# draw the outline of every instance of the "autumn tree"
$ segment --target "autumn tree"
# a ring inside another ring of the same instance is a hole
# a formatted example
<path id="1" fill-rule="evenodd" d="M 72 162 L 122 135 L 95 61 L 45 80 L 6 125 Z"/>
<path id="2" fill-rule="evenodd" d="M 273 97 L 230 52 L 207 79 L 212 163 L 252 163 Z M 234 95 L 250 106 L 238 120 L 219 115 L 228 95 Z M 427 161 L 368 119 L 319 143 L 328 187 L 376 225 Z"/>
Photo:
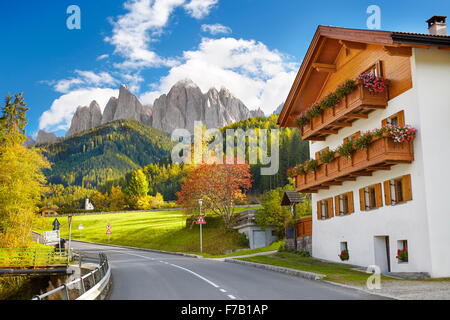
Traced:
<path id="1" fill-rule="evenodd" d="M 45 188 L 45 177 L 41 171 L 45 168 L 50 168 L 49 164 L 38 149 L 30 149 L 22 145 L 25 140 L 26 113 L 27 109 L 22 94 L 16 94 L 14 100 L 9 94 L 6 98 L 5 106 L 1 108 L 0 127 L 0 247 L 26 247 L 30 243 L 33 219 L 37 210 L 37 205 Z"/>
<path id="2" fill-rule="evenodd" d="M 148 194 L 149 190 L 149 186 L 146 175 L 144 174 L 142 170 L 138 169 L 140 170 L 133 171 L 130 176 L 127 182 L 127 185 L 125 189 L 125 193 L 129 196 L 131 197 L 135 197 L 144 196 Z"/>
<path id="3" fill-rule="evenodd" d="M 227 227 L 230 227 L 234 213 L 234 206 L 237 202 L 245 199 L 245 191 L 251 188 L 251 179 L 250 166 L 246 164 L 203 164 L 190 171 L 184 183 L 181 188 L 181 191 L 177 193 L 178 199 L 178 203 L 184 207 L 187 212 L 191 212 L 198 208 L 197 199 L 203 199 L 203 208 L 212 212 L 222 217 Z"/>

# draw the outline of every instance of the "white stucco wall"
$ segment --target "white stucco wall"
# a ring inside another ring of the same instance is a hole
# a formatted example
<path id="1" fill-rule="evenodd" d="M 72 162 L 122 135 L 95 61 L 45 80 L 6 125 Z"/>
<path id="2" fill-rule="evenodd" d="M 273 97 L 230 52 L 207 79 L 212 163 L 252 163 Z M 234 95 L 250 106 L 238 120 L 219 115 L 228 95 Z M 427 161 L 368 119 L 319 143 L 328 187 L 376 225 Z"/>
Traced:
<path id="1" fill-rule="evenodd" d="M 432 269 L 431 273 L 433 277 L 443 277 L 450 276 L 450 170 L 448 166 L 450 157 L 450 51 L 439 50 L 435 47 L 430 49 L 414 49 L 414 85 L 417 91 L 421 128 L 421 137 L 423 153 L 424 174 L 424 183 L 426 199 L 426 211 L 428 215 L 428 222 L 430 233 L 431 257 Z"/>
<path id="2" fill-rule="evenodd" d="M 427 111 L 419 106 L 421 100 L 418 96 L 418 92 L 415 86 L 401 95 L 389 101 L 387 109 L 373 111 L 367 119 L 361 119 L 353 123 L 352 127 L 341 129 L 338 134 L 327 137 L 326 141 L 311 143 L 311 158 L 318 151 L 328 146 L 333 149 L 342 143 L 344 138 L 358 131 L 363 132 L 381 127 L 382 120 L 402 110 L 405 112 L 405 122 L 418 129 L 418 135 L 414 142 L 414 153 L 415 159 L 412 164 L 401 164 L 395 165 L 388 171 L 375 171 L 371 177 L 360 177 L 355 181 L 344 182 L 342 186 L 331 186 L 329 190 L 322 190 L 312 195 L 313 215 L 313 257 L 339 262 L 340 242 L 345 240 L 348 244 L 350 259 L 346 263 L 364 266 L 375 264 L 375 236 L 388 236 L 390 244 L 390 256 L 391 272 L 432 272 L 430 253 L 427 210 L 429 210 L 426 188 L 426 181 L 433 181 L 429 175 L 425 179 L 424 167 L 427 157 L 423 157 L 424 140 L 428 135 L 424 136 L 423 132 L 428 128 L 427 122 L 422 126 L 421 113 Z M 384 206 L 380 208 L 368 211 L 360 211 L 359 204 L 359 189 L 363 187 L 401 176 L 411 174 L 413 200 L 394 206 Z M 325 220 L 317 220 L 316 205 L 317 201 L 344 193 L 353 191 L 355 213 L 341 217 L 335 217 Z M 396 256 L 399 240 L 408 240 L 409 263 L 398 263 Z M 438 163 L 433 163 L 437 172 L 442 167 L 440 161 L 444 163 L 445 159 L 434 159 Z M 439 152 L 437 145 L 436 150 L 430 151 L 430 156 Z M 416 57 L 412 56 L 411 60 L 414 65 Z M 446 243 L 450 244 L 450 238 L 446 238 Z M 447 233 L 450 234 L 450 229 L 447 224 Z M 435 218 L 443 215 L 438 213 Z M 450 275 L 450 267 L 447 274 Z M 450 93 L 449 87 L 446 92 Z M 450 110 L 449 106 L 446 115 Z"/>

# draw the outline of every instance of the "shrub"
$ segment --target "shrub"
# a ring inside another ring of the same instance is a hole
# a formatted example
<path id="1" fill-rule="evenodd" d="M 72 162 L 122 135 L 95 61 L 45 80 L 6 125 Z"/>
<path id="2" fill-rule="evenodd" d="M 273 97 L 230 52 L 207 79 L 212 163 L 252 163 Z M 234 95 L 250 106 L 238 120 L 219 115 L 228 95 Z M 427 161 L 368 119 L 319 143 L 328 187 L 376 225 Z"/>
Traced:
<path id="1" fill-rule="evenodd" d="M 321 152 L 319 156 L 319 160 L 323 163 L 329 163 L 334 159 L 335 151 L 331 150 L 327 150 L 322 152 Z"/>
<path id="2" fill-rule="evenodd" d="M 305 125 L 310 121 L 308 117 L 307 117 L 305 113 L 303 113 L 303 115 L 302 113 L 297 121 L 298 126 L 301 127 Z"/>
<path id="3" fill-rule="evenodd" d="M 323 112 L 319 104 L 315 104 L 306 112 L 306 116 L 310 119 L 312 119 L 314 117 L 321 115 Z"/>
<path id="4" fill-rule="evenodd" d="M 412 141 L 416 136 L 416 129 L 412 127 L 407 125 L 401 126 L 393 126 L 391 125 L 385 128 L 390 137 L 392 137 L 394 141 L 399 143 L 408 142 Z"/>
<path id="5" fill-rule="evenodd" d="M 340 102 L 340 100 L 335 93 L 329 93 L 320 103 L 320 107 L 323 111 L 324 110 L 332 108 Z"/>
<path id="6" fill-rule="evenodd" d="M 354 91 L 357 87 L 356 81 L 354 80 L 347 80 L 337 88 L 335 92 L 336 96 L 340 99 L 344 98 L 344 97 Z"/>
<path id="7" fill-rule="evenodd" d="M 312 172 L 316 170 L 318 166 L 318 161 L 314 159 L 309 159 L 305 164 L 305 168 L 307 172 Z"/>
<path id="8" fill-rule="evenodd" d="M 353 141 L 352 139 L 348 139 L 348 140 L 338 147 L 336 151 L 337 152 L 342 156 L 348 158 L 350 158 L 354 151 Z"/>
<path id="9" fill-rule="evenodd" d="M 239 233 L 237 240 L 239 246 L 245 247 L 249 247 L 249 241 L 245 233 Z"/>
<path id="10" fill-rule="evenodd" d="M 368 148 L 374 136 L 372 132 L 368 132 L 358 137 L 360 138 L 355 139 L 354 144 L 355 148 L 358 150 L 364 150 Z"/>
<path id="11" fill-rule="evenodd" d="M 375 76 L 373 73 L 363 73 L 358 76 L 358 79 L 362 82 L 363 86 L 369 90 L 369 92 L 376 93 L 380 93 L 385 91 L 387 87 L 387 84 L 385 79 L 384 78 Z"/>
<path id="12" fill-rule="evenodd" d="M 343 261 L 349 260 L 349 254 L 348 250 L 343 250 L 339 255 L 340 259 Z"/>

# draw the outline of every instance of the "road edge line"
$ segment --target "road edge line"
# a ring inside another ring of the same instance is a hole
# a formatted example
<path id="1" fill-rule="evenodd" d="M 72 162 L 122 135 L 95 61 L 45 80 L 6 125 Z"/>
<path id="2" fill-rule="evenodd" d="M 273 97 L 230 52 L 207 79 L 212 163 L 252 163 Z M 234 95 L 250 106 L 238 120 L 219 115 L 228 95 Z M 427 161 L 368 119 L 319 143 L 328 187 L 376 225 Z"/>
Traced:
<path id="1" fill-rule="evenodd" d="M 72 242 L 77 242 L 91 244 L 103 246 L 107 246 L 119 248 L 130 249 L 143 251 L 150 252 L 167 254 L 174 255 L 189 257 L 194 258 L 202 258 L 204 257 L 198 255 L 179 252 L 173 252 L 161 250 L 145 248 L 126 246 L 111 244 L 99 243 L 86 241 L 78 240 L 73 240 L 72 238 Z"/>

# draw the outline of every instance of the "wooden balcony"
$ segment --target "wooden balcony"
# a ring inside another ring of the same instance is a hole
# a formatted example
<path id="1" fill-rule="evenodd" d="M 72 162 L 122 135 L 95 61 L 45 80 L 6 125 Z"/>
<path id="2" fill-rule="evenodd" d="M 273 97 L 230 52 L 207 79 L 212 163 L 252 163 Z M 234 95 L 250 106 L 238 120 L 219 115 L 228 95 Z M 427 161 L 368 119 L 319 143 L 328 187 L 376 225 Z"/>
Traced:
<path id="1" fill-rule="evenodd" d="M 384 170 L 390 170 L 391 166 L 400 163 L 411 163 L 414 159 L 412 143 L 395 143 L 391 138 L 383 137 L 373 140 L 368 149 L 354 152 L 351 158 L 347 158 L 336 154 L 335 159 L 327 164 L 319 164 L 316 171 L 300 175 L 296 177 L 296 190 L 303 193 L 315 193 L 322 189 L 329 189 L 330 186 L 339 185 L 346 181 L 354 181 L 361 176 L 371 176 L 373 171 Z"/>
<path id="2" fill-rule="evenodd" d="M 385 109 L 388 103 L 388 91 L 386 90 L 381 93 L 371 93 L 359 83 L 358 84 L 357 89 L 343 98 L 339 104 L 332 108 L 324 111 L 322 115 L 312 118 L 309 123 L 300 128 L 302 137 L 303 140 L 324 141 L 327 136 L 333 134 L 337 134 L 340 129 L 344 127 L 350 127 L 354 121 L 362 118 L 367 120 L 368 114 L 377 109 Z"/>

